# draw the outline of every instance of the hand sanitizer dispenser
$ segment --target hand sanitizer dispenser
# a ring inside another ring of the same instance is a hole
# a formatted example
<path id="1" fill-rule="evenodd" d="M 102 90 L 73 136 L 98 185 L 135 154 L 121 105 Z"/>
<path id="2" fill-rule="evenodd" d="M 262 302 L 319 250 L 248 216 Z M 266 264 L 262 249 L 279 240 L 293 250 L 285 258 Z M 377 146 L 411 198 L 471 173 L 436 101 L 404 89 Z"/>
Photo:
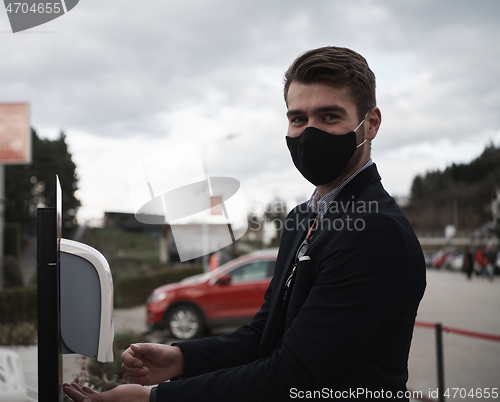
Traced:
<path id="1" fill-rule="evenodd" d="M 114 325 L 113 320 L 113 285 L 111 272 L 107 261 L 99 251 L 85 244 L 66 239 L 61 239 L 60 246 L 60 296 L 62 353 L 77 353 L 89 357 L 97 356 L 97 360 L 101 362 L 113 362 L 113 353 Z"/>
<path id="2" fill-rule="evenodd" d="M 62 402 L 62 353 L 75 353 L 90 357 L 96 356 L 99 362 L 112 362 L 114 333 L 113 316 L 113 285 L 111 271 L 105 258 L 95 249 L 87 245 L 62 238 L 62 193 L 59 180 L 56 176 L 56 207 L 37 208 L 37 262 L 38 312 L 38 396 L 40 401 Z"/>

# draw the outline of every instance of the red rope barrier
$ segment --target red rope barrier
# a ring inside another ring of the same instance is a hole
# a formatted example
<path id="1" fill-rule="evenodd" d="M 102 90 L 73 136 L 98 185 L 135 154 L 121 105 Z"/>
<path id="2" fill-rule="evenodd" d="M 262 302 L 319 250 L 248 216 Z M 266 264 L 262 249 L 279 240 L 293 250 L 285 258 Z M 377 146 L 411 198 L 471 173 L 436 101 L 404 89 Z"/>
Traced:
<path id="1" fill-rule="evenodd" d="M 431 328 L 435 328 L 435 323 L 422 322 L 416 321 L 414 325 L 418 327 Z"/>
<path id="2" fill-rule="evenodd" d="M 472 337 L 500 342 L 500 336 L 498 335 L 487 334 L 478 332 L 465 330 L 457 328 L 442 326 L 442 331 L 444 331 L 461 335 Z M 415 321 L 415 326 L 419 327 L 430 328 L 435 328 L 435 324 L 433 323 Z"/>

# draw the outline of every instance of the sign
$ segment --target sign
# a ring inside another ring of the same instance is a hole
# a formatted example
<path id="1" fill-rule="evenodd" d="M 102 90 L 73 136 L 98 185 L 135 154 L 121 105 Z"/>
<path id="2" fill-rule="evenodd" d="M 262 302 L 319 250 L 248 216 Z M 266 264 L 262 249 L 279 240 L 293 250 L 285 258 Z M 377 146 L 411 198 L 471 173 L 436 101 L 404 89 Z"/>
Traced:
<path id="1" fill-rule="evenodd" d="M 0 103 L 0 164 L 31 164 L 31 136 L 29 124 L 29 107 L 28 103 Z"/>

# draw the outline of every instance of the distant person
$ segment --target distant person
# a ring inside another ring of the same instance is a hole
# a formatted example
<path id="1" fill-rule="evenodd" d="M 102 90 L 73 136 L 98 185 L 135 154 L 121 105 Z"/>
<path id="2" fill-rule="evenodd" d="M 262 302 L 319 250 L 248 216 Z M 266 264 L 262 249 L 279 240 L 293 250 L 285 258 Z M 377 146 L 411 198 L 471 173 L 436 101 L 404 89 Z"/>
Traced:
<path id="1" fill-rule="evenodd" d="M 216 252 L 213 252 L 209 259 L 208 270 L 208 271 L 212 271 L 216 269 L 218 266 L 218 256 Z"/>
<path id="2" fill-rule="evenodd" d="M 212 254 L 209 260 L 209 271 L 212 271 L 230 261 L 232 259 L 231 258 L 229 254 L 226 250 L 222 249 L 221 249 Z"/>
<path id="3" fill-rule="evenodd" d="M 286 142 L 294 164 L 301 174 L 316 187 L 311 199 L 292 210 L 285 221 L 273 278 L 266 293 L 263 305 L 250 324 L 222 336 L 179 343 L 173 346 L 154 344 L 131 345 L 122 355 L 124 377 L 132 383 L 98 394 L 87 388 L 65 384 L 64 391 L 79 402 L 130 401 L 138 402 L 157 401 L 277 402 L 298 399 L 321 391 L 328 393 L 330 399 L 354 399 L 361 401 L 384 399 L 407 401 L 408 357 L 417 309 L 425 289 L 425 262 L 419 242 L 407 219 L 394 200 L 384 189 L 376 167 L 371 158 L 371 142 L 375 139 L 381 123 L 381 114 L 375 99 L 375 77 L 364 58 L 348 48 L 325 47 L 306 52 L 297 58 L 286 73 L 284 90 L 288 122 Z M 137 384 L 155 385 L 151 392 Z"/>
<path id="4" fill-rule="evenodd" d="M 485 261 L 486 262 L 485 273 L 489 280 L 493 281 L 494 277 L 494 273 L 496 264 L 497 256 L 497 252 L 495 249 L 494 245 L 490 242 L 489 242 L 484 253 Z"/>
<path id="5" fill-rule="evenodd" d="M 484 248 L 483 246 L 479 246 L 476 251 L 475 256 L 475 261 L 479 269 L 479 274 L 482 278 L 483 277 L 487 275 L 486 271 L 487 261 L 484 254 Z"/>
<path id="6" fill-rule="evenodd" d="M 472 280 L 471 279 L 474 269 L 474 258 L 469 246 L 466 246 L 464 250 L 463 257 L 463 265 L 462 269 L 466 274 L 468 280 Z"/>

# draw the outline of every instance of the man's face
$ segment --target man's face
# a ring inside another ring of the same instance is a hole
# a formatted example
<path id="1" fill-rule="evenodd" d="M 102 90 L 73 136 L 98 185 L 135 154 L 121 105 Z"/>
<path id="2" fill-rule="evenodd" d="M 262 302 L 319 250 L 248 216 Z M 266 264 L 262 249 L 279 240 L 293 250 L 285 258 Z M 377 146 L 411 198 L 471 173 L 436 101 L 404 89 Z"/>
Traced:
<path id="1" fill-rule="evenodd" d="M 290 85 L 287 97 L 287 102 L 288 110 L 287 115 L 289 123 L 288 128 L 288 136 L 293 137 L 299 136 L 307 127 L 311 126 L 333 134 L 345 134 L 355 129 L 359 123 L 357 109 L 350 91 L 348 87 L 344 86 L 337 87 L 320 83 L 306 84 L 293 81 Z"/>

